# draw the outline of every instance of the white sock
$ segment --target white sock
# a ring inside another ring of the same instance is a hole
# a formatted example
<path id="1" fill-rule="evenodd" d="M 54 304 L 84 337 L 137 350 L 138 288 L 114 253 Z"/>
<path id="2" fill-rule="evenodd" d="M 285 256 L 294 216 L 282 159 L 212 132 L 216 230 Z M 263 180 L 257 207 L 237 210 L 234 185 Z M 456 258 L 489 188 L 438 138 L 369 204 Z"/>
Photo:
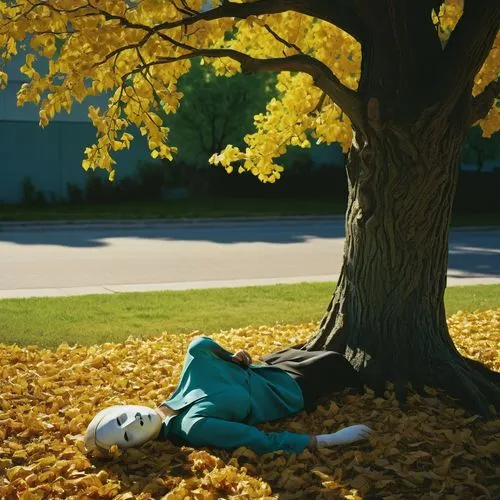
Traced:
<path id="1" fill-rule="evenodd" d="M 318 448 L 328 447 L 350 443 L 364 439 L 372 432 L 372 429 L 364 425 L 353 425 L 335 432 L 335 433 L 319 435 L 315 436 Z"/>

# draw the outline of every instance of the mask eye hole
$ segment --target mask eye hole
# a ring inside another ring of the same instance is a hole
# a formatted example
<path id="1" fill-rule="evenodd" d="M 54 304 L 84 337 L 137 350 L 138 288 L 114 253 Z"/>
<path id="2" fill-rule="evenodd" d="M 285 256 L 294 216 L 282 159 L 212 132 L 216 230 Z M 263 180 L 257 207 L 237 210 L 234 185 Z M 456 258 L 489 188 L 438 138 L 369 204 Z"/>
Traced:
<path id="1" fill-rule="evenodd" d="M 139 418 L 140 424 L 140 426 L 143 426 L 144 424 L 142 417 L 142 416 L 139 412 L 137 413 L 136 413 L 135 417 L 138 418 Z"/>
<path id="2" fill-rule="evenodd" d="M 120 425 L 121 425 L 119 418 L 118 416 L 116 419 L 117 424 Z"/>
<path id="3" fill-rule="evenodd" d="M 124 436 L 125 441 L 127 441 L 128 443 L 129 440 L 127 432 L 126 433 L 125 431 Z"/>

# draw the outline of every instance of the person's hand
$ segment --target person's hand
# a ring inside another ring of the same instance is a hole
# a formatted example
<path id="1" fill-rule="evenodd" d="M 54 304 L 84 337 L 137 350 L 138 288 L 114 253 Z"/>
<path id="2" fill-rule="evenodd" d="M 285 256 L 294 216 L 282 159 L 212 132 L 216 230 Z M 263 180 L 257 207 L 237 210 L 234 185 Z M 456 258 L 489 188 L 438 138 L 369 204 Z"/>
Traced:
<path id="1" fill-rule="evenodd" d="M 235 363 L 243 367 L 247 367 L 252 363 L 252 359 L 249 353 L 243 350 L 239 350 L 232 356 L 230 360 Z"/>
<path id="2" fill-rule="evenodd" d="M 365 439 L 374 431 L 365 425 L 353 425 L 340 430 L 334 433 L 315 436 L 316 442 L 316 446 L 319 448 L 328 447 L 336 445 L 346 444 Z"/>

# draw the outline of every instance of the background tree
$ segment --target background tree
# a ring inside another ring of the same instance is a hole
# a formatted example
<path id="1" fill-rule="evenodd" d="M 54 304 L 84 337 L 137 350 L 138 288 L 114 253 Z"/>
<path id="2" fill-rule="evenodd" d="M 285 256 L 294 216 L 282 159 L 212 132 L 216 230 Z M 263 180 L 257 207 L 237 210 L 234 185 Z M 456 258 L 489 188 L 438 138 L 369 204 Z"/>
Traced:
<path id="1" fill-rule="evenodd" d="M 125 130 L 134 123 L 147 138 L 153 157 L 171 158 L 174 149 L 167 144 L 168 132 L 159 113 L 171 113 L 177 110 L 182 96 L 177 87 L 178 78 L 189 70 L 191 57 L 208 59 L 219 75 L 276 71 L 279 96 L 268 103 L 265 113 L 255 116 L 256 133 L 245 136 L 246 150 L 229 145 L 210 160 L 231 171 L 236 163 L 240 172 L 249 171 L 265 182 L 275 182 L 283 169 L 276 161 L 289 145 L 310 146 L 310 137 L 320 142 L 340 141 L 349 152 L 347 167 L 349 195 L 346 217 L 345 258 L 339 282 L 317 335 L 304 347 L 311 349 L 331 349 L 345 353 L 367 382 L 381 392 L 387 379 L 394 381 L 398 397 L 403 400 L 408 381 L 417 389 L 425 384 L 441 387 L 478 413 L 487 414 L 489 402 L 500 406 L 499 375 L 460 355 L 448 335 L 443 298 L 446 285 L 448 227 L 457 178 L 457 164 L 470 126 L 478 121 L 487 135 L 498 129 L 499 113 L 492 105 L 498 94 L 498 36 L 500 4 L 497 0 L 335 0 L 258 0 L 254 1 L 150 0 L 20 0 L 0 2 L 2 56 L 8 59 L 25 39 L 39 55 L 50 59 L 48 73 L 39 74 L 30 55 L 22 69 L 30 79 L 17 96 L 19 105 L 31 100 L 40 105 L 40 123 L 44 126 L 62 107 L 70 111 L 72 100 L 107 91 L 114 92 L 105 111 L 89 107 L 89 115 L 98 131 L 98 141 L 86 150 L 85 168 L 105 167 L 113 175 L 111 152 L 128 147 L 132 136 Z"/>
<path id="2" fill-rule="evenodd" d="M 184 94 L 178 111 L 168 116 L 164 122 L 171 128 L 171 143 L 179 148 L 176 158 L 189 164 L 199 166 L 207 166 L 210 157 L 224 148 L 226 144 L 232 144 L 243 148 L 243 136 L 252 129 L 254 115 L 263 110 L 267 101 L 275 94 L 275 74 L 260 73 L 251 75 L 236 74 L 233 78 L 216 77 L 213 66 L 202 63 L 198 60 L 192 62 L 191 70 L 179 80 L 179 90 Z"/>

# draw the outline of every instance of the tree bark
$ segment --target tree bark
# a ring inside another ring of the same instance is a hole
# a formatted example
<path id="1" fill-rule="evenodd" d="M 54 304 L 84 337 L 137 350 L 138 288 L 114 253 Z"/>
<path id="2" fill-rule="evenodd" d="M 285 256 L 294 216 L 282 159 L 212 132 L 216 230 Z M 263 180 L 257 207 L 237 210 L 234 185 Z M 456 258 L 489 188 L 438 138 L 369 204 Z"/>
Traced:
<path id="1" fill-rule="evenodd" d="M 467 120 L 440 120 L 437 114 L 410 126 L 402 126 L 388 121 L 377 131 L 370 127 L 356 133 L 348 159 L 347 170 L 349 196 L 346 217 L 346 236 L 343 266 L 338 284 L 318 332 L 303 348 L 310 350 L 331 350 L 343 353 L 359 372 L 363 381 L 381 394 L 387 381 L 393 381 L 399 401 L 404 402 L 408 382 L 418 390 L 425 385 L 443 388 L 473 411 L 486 415 L 490 403 L 498 405 L 500 398 L 495 373 L 466 360 L 458 353 L 448 332 L 444 304 L 448 251 L 448 230 L 458 171 L 457 165 L 468 127 Z M 368 103 L 368 117 L 378 117 L 377 103 Z"/>

